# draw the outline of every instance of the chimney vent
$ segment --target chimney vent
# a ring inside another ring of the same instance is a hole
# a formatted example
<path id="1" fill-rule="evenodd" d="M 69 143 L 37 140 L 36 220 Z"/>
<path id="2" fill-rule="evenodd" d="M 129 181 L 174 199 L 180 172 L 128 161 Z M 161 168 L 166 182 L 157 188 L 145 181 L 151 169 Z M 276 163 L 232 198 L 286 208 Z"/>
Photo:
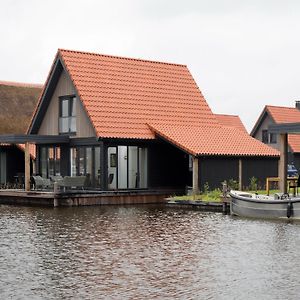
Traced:
<path id="1" fill-rule="evenodd" d="M 296 101 L 295 102 L 295 108 L 299 109 L 300 111 L 300 101 L 298 100 Z"/>

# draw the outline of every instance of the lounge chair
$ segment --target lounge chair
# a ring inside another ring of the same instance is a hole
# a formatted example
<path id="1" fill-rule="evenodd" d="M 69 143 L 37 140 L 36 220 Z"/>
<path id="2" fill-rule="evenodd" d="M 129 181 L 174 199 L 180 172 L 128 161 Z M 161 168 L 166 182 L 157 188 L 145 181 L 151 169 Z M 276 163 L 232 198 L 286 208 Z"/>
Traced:
<path id="1" fill-rule="evenodd" d="M 58 184 L 59 186 L 64 188 L 65 191 L 66 189 L 67 188 L 80 188 L 84 189 L 85 184 L 86 180 L 86 176 L 65 176 L 62 181 L 58 181 Z"/>
<path id="2" fill-rule="evenodd" d="M 34 181 L 34 189 L 44 189 L 51 188 L 52 186 L 50 179 L 41 177 L 42 176 L 32 176 L 32 177 Z"/>

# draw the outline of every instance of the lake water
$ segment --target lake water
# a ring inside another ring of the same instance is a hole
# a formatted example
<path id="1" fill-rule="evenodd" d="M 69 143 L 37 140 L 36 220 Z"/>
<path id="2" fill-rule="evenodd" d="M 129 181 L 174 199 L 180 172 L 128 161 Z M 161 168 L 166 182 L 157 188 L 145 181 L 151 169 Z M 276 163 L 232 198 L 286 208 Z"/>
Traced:
<path id="1" fill-rule="evenodd" d="M 0 210 L 0 299 L 257 299 L 299 299 L 300 291 L 300 223 L 296 223 L 241 219 L 216 213 L 211 213 L 157 206 L 97 207 L 65 208 L 51 209 L 7 206 L 1 205 Z"/>

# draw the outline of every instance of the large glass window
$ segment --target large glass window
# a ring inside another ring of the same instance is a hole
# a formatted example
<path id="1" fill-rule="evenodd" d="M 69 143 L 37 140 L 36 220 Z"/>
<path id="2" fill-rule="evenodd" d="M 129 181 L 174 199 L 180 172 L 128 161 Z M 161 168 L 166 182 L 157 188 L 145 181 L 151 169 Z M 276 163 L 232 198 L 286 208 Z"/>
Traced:
<path id="1" fill-rule="evenodd" d="M 76 97 L 74 96 L 62 96 L 64 97 L 60 97 L 59 121 L 59 133 L 63 134 L 64 133 L 75 133 L 76 131 Z"/>
<path id="2" fill-rule="evenodd" d="M 117 147 L 109 147 L 108 150 L 108 188 L 111 189 L 116 189 L 117 187 Z"/>
<path id="3" fill-rule="evenodd" d="M 52 146 L 50 147 L 46 146 L 42 146 L 44 147 L 40 147 L 40 156 L 39 160 L 40 164 L 40 168 L 39 173 L 40 173 L 42 177 L 46 178 L 55 175 L 60 175 L 60 147 Z"/>
<path id="4" fill-rule="evenodd" d="M 127 182 L 128 178 L 128 172 L 127 174 L 128 166 L 128 159 L 127 146 L 118 146 L 118 188 L 122 189 L 126 189 L 128 184 Z"/>
<path id="5" fill-rule="evenodd" d="M 86 185 L 89 186 L 100 187 L 101 182 L 100 181 L 101 176 L 100 171 L 100 147 L 88 147 L 84 146 L 82 147 L 70 148 L 70 172 L 71 176 L 82 176 L 82 175 L 86 176 Z"/>
<path id="6" fill-rule="evenodd" d="M 96 187 L 100 187 L 101 185 L 101 177 L 100 160 L 100 147 L 95 147 L 94 150 L 94 162 L 95 160 L 94 167 L 94 186 Z"/>
<path id="7" fill-rule="evenodd" d="M 122 189 L 147 188 L 147 181 L 148 179 L 147 174 L 148 170 L 147 155 L 147 148 L 143 148 L 135 146 L 117 146 L 113 147 L 108 147 L 108 189 Z"/>
<path id="8" fill-rule="evenodd" d="M 147 148 L 139 148 L 139 187 L 142 188 L 147 188 L 148 184 L 148 152 Z"/>
<path id="9" fill-rule="evenodd" d="M 129 184 L 129 188 L 138 188 L 139 186 L 138 158 L 138 147 L 133 146 L 129 146 L 131 147 L 128 147 L 128 170 Z"/>

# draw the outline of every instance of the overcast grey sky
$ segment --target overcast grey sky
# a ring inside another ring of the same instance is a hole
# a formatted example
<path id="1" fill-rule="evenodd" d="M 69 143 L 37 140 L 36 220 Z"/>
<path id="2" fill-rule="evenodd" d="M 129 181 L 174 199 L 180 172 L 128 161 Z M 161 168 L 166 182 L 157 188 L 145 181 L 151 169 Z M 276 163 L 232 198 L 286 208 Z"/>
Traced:
<path id="1" fill-rule="evenodd" d="M 213 112 L 239 115 L 249 132 L 266 104 L 273 105 L 294 106 L 295 100 L 300 100 L 300 1 L 294 0 L 145 0 L 51 0 L 1 0 L 0 5 L 0 33 L 1 39 L 0 80 L 43 83 L 46 78 L 57 49 L 62 48 L 186 64 L 190 70 Z"/>

